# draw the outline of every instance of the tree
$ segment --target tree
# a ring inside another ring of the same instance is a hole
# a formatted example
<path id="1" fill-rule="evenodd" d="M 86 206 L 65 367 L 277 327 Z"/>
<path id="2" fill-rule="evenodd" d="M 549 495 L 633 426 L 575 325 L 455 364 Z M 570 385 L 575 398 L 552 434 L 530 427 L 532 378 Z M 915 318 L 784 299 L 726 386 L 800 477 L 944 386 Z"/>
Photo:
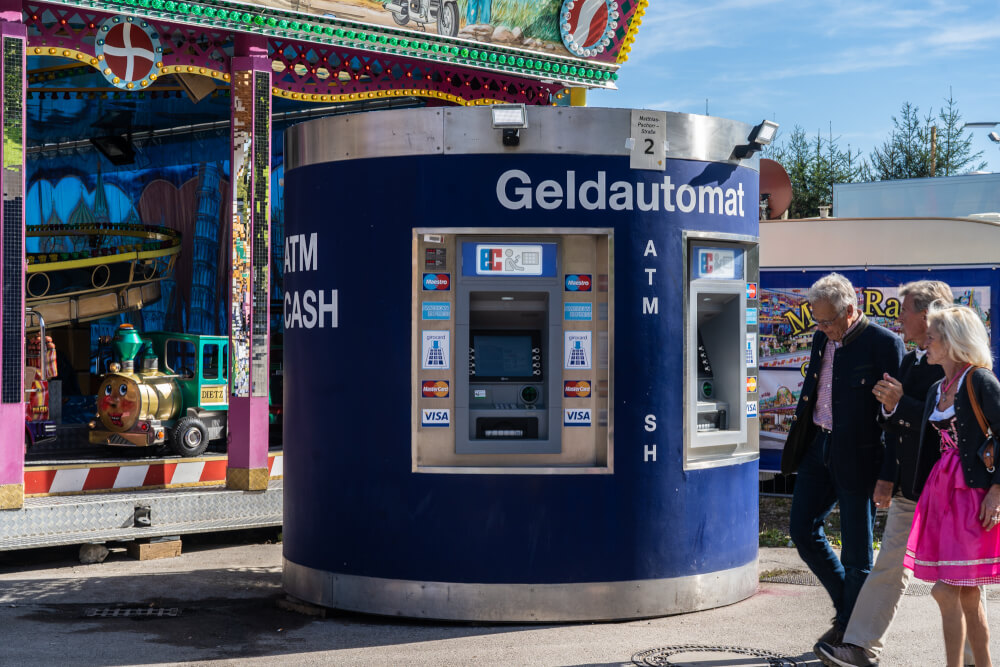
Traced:
<path id="1" fill-rule="evenodd" d="M 941 127 L 938 137 L 935 176 L 948 176 L 975 171 L 984 170 L 987 166 L 987 162 L 981 160 L 983 151 L 972 153 L 972 144 L 973 138 L 971 133 L 963 131 L 961 123 L 962 116 L 958 110 L 956 101 L 950 91 L 949 98 L 945 100 L 945 106 L 939 111 L 938 118 Z"/>
<path id="2" fill-rule="evenodd" d="M 881 146 L 874 149 L 870 157 L 872 180 L 887 180 L 954 175 L 986 167 L 986 162 L 975 162 L 982 157 L 982 152 L 971 153 L 972 135 L 962 130 L 961 116 L 953 97 L 950 93 L 944 107 L 936 115 L 941 127 L 935 129 L 933 110 L 922 119 L 919 114 L 919 108 L 909 102 L 903 102 L 899 116 L 892 116 L 893 129 L 889 138 Z"/>
<path id="3" fill-rule="evenodd" d="M 929 115 L 922 120 L 919 115 L 919 108 L 909 102 L 904 102 L 901 108 L 900 117 L 892 116 L 893 129 L 889 138 L 881 146 L 874 149 L 870 159 L 874 180 L 888 180 L 927 177 L 931 175 L 930 124 L 933 116 Z"/>
<path id="4" fill-rule="evenodd" d="M 825 141 L 818 131 L 814 140 L 810 140 L 802 127 L 795 125 L 786 142 L 773 143 L 765 148 L 763 156 L 779 162 L 789 175 L 793 192 L 792 202 L 789 209 L 789 218 L 816 217 L 820 206 L 829 206 L 832 202 L 833 184 L 863 180 L 868 168 L 859 151 L 853 153 L 849 146 L 846 150 L 841 149 L 836 138 L 830 134 Z"/>

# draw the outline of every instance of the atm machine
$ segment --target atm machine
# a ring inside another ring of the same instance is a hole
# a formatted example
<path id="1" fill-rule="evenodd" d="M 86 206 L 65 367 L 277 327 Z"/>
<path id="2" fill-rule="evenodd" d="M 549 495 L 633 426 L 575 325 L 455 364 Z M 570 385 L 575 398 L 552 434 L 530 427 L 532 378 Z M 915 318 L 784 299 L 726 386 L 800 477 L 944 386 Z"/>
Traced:
<path id="1" fill-rule="evenodd" d="M 713 458 L 747 444 L 748 416 L 756 417 L 756 402 L 747 399 L 754 382 L 748 383 L 749 371 L 757 367 L 756 326 L 748 326 L 746 319 L 748 293 L 746 252 L 754 245 L 687 234 L 687 289 L 685 369 L 686 382 L 685 409 L 685 436 L 686 462 L 689 467 L 700 459 Z"/>
<path id="2" fill-rule="evenodd" d="M 561 287 L 558 275 L 558 243 L 458 237 L 463 265 L 457 278 L 456 349 L 468 352 L 468 373 L 458 373 L 456 380 L 456 453 L 555 453 L 560 451 L 559 411 L 561 402 L 554 377 L 560 374 L 550 354 L 559 347 L 562 330 L 558 309 L 561 305 Z"/>
<path id="3" fill-rule="evenodd" d="M 414 439 L 416 469 L 425 470 L 456 466 L 485 470 L 491 467 L 604 465 L 608 460 L 610 349 L 610 235 L 607 229 L 589 233 L 542 233 L 528 229 L 509 229 L 507 233 L 483 235 L 455 230 L 425 230 L 416 236 L 418 255 L 424 259 L 422 280 L 416 281 L 421 312 L 415 314 L 414 345 L 422 362 L 415 372 L 419 418 Z"/>

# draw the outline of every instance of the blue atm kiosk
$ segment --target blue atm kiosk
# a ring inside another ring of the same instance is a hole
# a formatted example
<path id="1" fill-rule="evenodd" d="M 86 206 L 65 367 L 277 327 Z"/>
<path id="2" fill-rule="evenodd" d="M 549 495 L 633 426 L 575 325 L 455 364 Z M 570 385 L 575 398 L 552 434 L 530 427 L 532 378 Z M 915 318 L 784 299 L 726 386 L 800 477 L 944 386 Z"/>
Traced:
<path id="1" fill-rule="evenodd" d="M 487 108 L 425 108 L 319 119 L 293 127 L 286 133 L 286 236 L 307 244 L 318 260 L 306 270 L 285 272 L 285 291 L 293 296 L 322 290 L 337 307 L 334 329 L 286 318 L 285 458 L 284 587 L 293 596 L 330 607 L 392 615 L 459 620 L 534 622 L 633 618 L 690 611 L 732 603 L 754 593 L 757 583 L 757 509 L 756 326 L 745 314 L 756 305 L 758 186 L 757 161 L 733 157 L 748 140 L 749 125 L 712 117 L 619 109 L 531 108 L 518 146 L 505 146 Z M 326 204 L 330 183 L 347 184 L 351 193 L 332 216 Z M 667 141 L 642 140 L 658 127 Z"/>

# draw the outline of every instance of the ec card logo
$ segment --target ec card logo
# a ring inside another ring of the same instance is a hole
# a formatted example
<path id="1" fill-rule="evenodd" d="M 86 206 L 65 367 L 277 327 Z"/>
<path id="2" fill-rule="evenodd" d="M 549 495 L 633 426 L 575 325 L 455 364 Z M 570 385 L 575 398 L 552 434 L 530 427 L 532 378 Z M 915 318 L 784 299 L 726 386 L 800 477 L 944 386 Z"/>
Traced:
<path id="1" fill-rule="evenodd" d="M 723 249 L 714 248 L 712 249 L 698 249 L 698 271 L 699 277 L 707 277 L 730 280 L 735 278 L 735 251 Z"/>
<path id="2" fill-rule="evenodd" d="M 476 245 L 476 275 L 528 275 L 539 276 L 543 274 L 542 245 L 516 244 L 511 245 Z"/>

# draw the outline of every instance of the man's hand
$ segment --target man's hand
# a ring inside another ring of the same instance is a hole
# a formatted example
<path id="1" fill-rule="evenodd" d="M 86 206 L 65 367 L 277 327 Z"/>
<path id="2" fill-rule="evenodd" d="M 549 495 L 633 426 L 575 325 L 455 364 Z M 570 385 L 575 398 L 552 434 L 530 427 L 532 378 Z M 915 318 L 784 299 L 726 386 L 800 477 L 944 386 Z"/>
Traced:
<path id="1" fill-rule="evenodd" d="M 884 373 L 883 378 L 877 382 L 872 391 L 875 396 L 883 405 L 887 413 L 892 413 L 903 395 L 902 385 L 899 381 L 888 374 Z"/>
<path id="2" fill-rule="evenodd" d="M 885 480 L 878 480 L 873 495 L 873 500 L 877 508 L 888 508 L 891 504 L 891 498 L 893 490 L 893 483 Z"/>

